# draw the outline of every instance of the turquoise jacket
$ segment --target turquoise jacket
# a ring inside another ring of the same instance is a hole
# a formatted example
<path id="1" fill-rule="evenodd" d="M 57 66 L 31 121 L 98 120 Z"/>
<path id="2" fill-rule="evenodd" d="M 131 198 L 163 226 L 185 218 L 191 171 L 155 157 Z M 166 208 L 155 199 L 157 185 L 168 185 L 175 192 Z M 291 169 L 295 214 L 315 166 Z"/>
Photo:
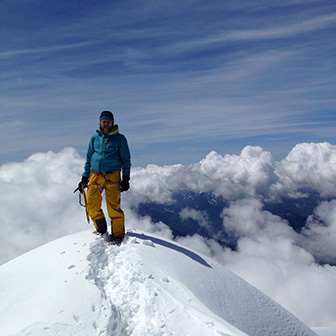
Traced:
<path id="1" fill-rule="evenodd" d="M 131 157 L 127 141 L 124 135 L 119 133 L 118 125 L 114 125 L 112 132 L 106 135 L 101 132 L 102 131 L 97 130 L 97 134 L 93 135 L 90 140 L 87 152 L 86 160 L 82 176 L 89 177 L 91 171 L 98 172 L 102 172 L 121 171 L 122 169 L 123 176 L 130 176 L 131 162 Z"/>

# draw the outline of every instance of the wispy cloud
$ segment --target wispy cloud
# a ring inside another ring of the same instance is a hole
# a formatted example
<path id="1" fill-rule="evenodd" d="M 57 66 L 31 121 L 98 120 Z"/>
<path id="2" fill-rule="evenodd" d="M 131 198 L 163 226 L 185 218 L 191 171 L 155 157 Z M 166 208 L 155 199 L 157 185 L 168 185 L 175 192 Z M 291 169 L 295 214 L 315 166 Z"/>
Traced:
<path id="1" fill-rule="evenodd" d="M 240 30 L 230 31 L 217 37 L 214 41 L 233 40 L 231 41 L 248 40 L 258 40 L 271 39 L 291 37 L 296 35 L 314 31 L 318 30 L 325 29 L 331 26 L 336 26 L 336 14 L 330 14 L 316 17 L 297 22 L 291 23 L 286 23 L 278 26 L 274 25 L 271 27 L 264 27 L 260 29 Z"/>
<path id="2" fill-rule="evenodd" d="M 57 51 L 61 51 L 70 50 L 83 47 L 87 47 L 92 45 L 95 43 L 93 42 L 79 42 L 79 43 L 60 45 L 54 45 L 46 47 L 40 47 L 32 49 L 11 50 L 11 51 L 0 52 L 0 58 L 14 57 L 17 56 L 32 54 L 40 54 L 49 53 Z"/>
<path id="3" fill-rule="evenodd" d="M 0 52 L 1 66 L 1 120 L 5 123 L 11 120 L 25 123 L 26 127 L 17 136 L 20 140 L 10 151 L 33 153 L 36 142 L 25 140 L 33 135 L 44 138 L 46 129 L 51 135 L 44 144 L 58 150 L 60 145 L 80 144 L 87 134 L 96 127 L 96 114 L 104 108 L 114 109 L 118 122 L 138 149 L 133 158 L 141 160 L 147 155 L 145 148 L 155 144 L 170 147 L 204 140 L 210 147 L 221 141 L 249 141 L 257 136 L 262 145 L 266 137 L 287 139 L 287 147 L 299 141 L 321 139 L 322 134 L 331 136 L 330 126 L 336 124 L 335 118 L 330 119 L 334 97 L 331 91 L 336 79 L 332 44 L 336 15 L 326 6 L 311 1 L 307 6 L 299 2 L 283 2 L 280 8 L 262 0 L 254 4 L 212 2 L 159 2 L 154 7 L 132 2 L 102 4 L 68 15 L 54 16 L 48 8 L 38 8 L 46 16 L 39 16 L 32 30 L 21 31 L 10 21 L 7 27 L 9 34 Z M 75 119 L 85 130 L 85 134 L 72 130 L 67 124 Z M 25 9 L 27 27 L 32 19 L 32 9 L 28 5 Z M 153 155 L 161 164 L 164 159 L 162 151 L 153 149 Z M 16 131 L 14 124 L 6 124 L 9 133 Z M 79 147 L 82 153 L 87 145 L 85 140 Z M 191 147 L 188 153 L 197 153 L 198 147 Z M 279 143 L 273 140 L 273 145 L 279 149 Z"/>

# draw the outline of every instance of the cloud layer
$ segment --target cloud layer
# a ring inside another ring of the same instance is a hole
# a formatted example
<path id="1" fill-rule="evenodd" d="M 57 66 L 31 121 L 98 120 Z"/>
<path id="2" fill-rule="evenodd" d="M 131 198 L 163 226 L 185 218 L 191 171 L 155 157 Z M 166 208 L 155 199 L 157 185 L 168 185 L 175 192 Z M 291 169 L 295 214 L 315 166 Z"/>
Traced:
<path id="1" fill-rule="evenodd" d="M 182 243 L 210 256 L 222 263 L 286 307 L 310 326 L 336 326 L 336 292 L 335 243 L 336 203 L 333 199 L 336 195 L 335 179 L 336 171 L 336 147 L 328 143 L 303 143 L 295 146 L 285 159 L 279 162 L 275 161 L 270 153 L 257 146 L 246 146 L 239 155 L 221 155 L 212 151 L 202 160 L 196 164 L 164 166 L 149 165 L 145 168 L 132 169 L 131 190 L 123 194 L 122 204 L 126 214 L 128 228 L 133 227 L 150 232 L 155 232 L 169 238 L 173 236 L 170 228 L 163 222 L 154 223 L 150 217 L 140 216 L 137 211 L 139 203 L 151 203 L 170 204 L 174 202 L 174 194 L 183 191 L 202 193 L 206 192 L 223 197 L 226 201 L 220 216 L 222 228 L 236 239 L 236 248 L 232 249 L 219 243 L 215 231 L 212 238 L 205 238 L 197 235 L 176 238 Z M 83 169 L 84 159 L 72 148 L 66 148 L 57 153 L 49 152 L 34 154 L 23 162 L 3 164 L 0 168 L 1 207 L 0 216 L 0 263 L 4 262 L 26 251 L 63 235 L 91 228 L 86 222 L 84 211 L 78 204 L 78 194 L 73 194 Z M 281 203 L 287 200 L 309 200 L 310 195 L 319 195 L 320 202 L 308 217 L 302 230 L 295 230 L 287 220 L 264 209 L 265 202 Z M 204 228 L 208 227 L 209 214 L 203 210 L 186 207 L 179 212 L 181 222 L 192 220 Z"/>

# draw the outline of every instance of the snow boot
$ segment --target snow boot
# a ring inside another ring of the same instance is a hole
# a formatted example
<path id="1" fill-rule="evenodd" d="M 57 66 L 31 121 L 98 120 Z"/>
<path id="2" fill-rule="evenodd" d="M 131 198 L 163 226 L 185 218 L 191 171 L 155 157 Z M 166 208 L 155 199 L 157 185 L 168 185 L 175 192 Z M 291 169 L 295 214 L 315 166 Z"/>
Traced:
<path id="1" fill-rule="evenodd" d="M 109 240 L 108 244 L 115 245 L 120 245 L 122 243 L 124 236 L 119 236 L 117 237 L 110 235 L 110 242 Z"/>

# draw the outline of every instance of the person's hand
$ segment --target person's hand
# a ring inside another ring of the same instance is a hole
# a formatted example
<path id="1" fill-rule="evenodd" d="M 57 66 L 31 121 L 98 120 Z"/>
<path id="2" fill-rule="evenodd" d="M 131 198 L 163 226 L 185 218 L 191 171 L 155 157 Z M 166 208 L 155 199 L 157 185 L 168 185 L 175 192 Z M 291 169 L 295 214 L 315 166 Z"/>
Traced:
<path id="1" fill-rule="evenodd" d="M 78 185 L 78 190 L 82 193 L 87 186 L 88 186 L 89 178 L 84 176 L 83 176 L 81 180 Z"/>
<path id="2" fill-rule="evenodd" d="M 123 176 L 123 178 L 120 184 L 120 191 L 123 192 L 129 190 L 130 186 L 129 179 L 130 181 L 130 177 L 128 176 Z"/>

